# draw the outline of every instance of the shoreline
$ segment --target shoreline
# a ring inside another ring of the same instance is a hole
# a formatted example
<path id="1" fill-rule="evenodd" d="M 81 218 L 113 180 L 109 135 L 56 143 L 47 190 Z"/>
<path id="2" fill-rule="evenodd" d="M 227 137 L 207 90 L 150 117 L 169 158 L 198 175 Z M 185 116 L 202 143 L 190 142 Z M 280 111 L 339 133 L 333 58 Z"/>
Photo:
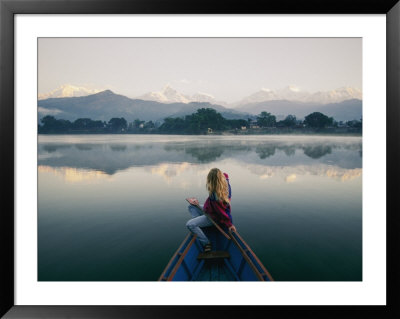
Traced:
<path id="1" fill-rule="evenodd" d="M 91 132 L 85 131 L 63 132 L 41 132 L 36 135 L 148 135 L 177 136 L 245 136 L 312 136 L 339 136 L 362 137 L 362 131 L 348 131 L 344 132 L 328 130 L 314 131 L 300 131 L 274 131 L 264 131 L 228 132 L 230 131 L 208 133 L 196 134 L 172 132 L 167 133 L 159 132 L 117 132 Z"/>
<path id="2" fill-rule="evenodd" d="M 152 134 L 134 133 L 39 133 L 38 136 L 76 136 L 81 135 L 92 136 L 101 135 L 118 136 L 141 135 L 156 136 L 154 135 L 165 136 L 202 136 L 206 137 L 207 136 L 211 137 L 213 136 L 217 137 L 230 136 L 244 137 L 259 136 L 291 136 L 295 137 L 308 136 L 312 137 L 313 136 L 318 137 L 316 136 L 327 137 L 331 136 L 334 137 L 362 137 L 362 134 L 349 134 L 339 133 L 333 134 L 335 133 L 315 134 L 164 134 L 156 133 Z"/>

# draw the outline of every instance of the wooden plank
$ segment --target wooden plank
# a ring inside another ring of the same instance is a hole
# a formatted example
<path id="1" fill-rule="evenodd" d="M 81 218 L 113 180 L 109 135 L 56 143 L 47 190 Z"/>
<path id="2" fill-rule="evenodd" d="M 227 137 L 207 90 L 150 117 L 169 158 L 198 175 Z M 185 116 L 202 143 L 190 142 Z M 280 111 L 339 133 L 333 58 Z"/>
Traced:
<path id="1" fill-rule="evenodd" d="M 199 254 L 197 258 L 198 259 L 219 259 L 230 258 L 230 255 L 228 251 L 211 251 L 209 252 L 204 252 Z"/>

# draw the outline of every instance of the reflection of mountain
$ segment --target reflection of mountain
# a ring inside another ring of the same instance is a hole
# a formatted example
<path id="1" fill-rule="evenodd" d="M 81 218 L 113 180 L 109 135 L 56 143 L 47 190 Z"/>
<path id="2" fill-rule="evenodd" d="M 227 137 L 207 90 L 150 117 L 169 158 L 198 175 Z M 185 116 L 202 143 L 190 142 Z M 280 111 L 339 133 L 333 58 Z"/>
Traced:
<path id="1" fill-rule="evenodd" d="M 289 167 L 288 166 L 276 167 L 257 165 L 248 165 L 247 167 L 249 171 L 263 179 L 269 178 L 275 176 L 281 176 L 286 182 L 290 183 L 295 182 L 298 176 L 310 175 L 317 176 L 324 176 L 335 179 L 341 181 L 346 181 L 354 179 L 362 176 L 362 168 L 358 168 L 348 169 L 329 165 L 321 164 L 319 165 L 301 165 Z"/>
<path id="2" fill-rule="evenodd" d="M 189 169 L 190 165 L 189 163 L 183 162 L 185 163 L 177 164 L 169 164 L 163 163 L 151 168 L 151 172 L 153 175 L 157 175 L 161 176 L 168 182 L 170 182 L 172 178 L 179 176 L 182 173 L 188 169 Z"/>
<path id="3" fill-rule="evenodd" d="M 44 166 L 40 165 L 38 168 L 38 173 L 51 173 L 57 176 L 63 177 L 65 181 L 72 183 L 86 181 L 92 181 L 106 178 L 110 178 L 110 176 L 101 171 L 89 170 L 85 170 L 68 167 L 59 167 L 55 168 L 48 166 Z"/>
<path id="4" fill-rule="evenodd" d="M 39 142 L 38 151 L 38 165 L 57 168 L 66 167 L 100 171 L 110 175 L 122 170 L 137 166 L 157 167 L 161 164 L 178 164 L 185 163 L 192 164 L 211 163 L 217 161 L 231 159 L 240 162 L 244 165 L 256 165 L 272 167 L 313 166 L 321 164 L 347 169 L 361 168 L 362 164 L 361 153 L 362 155 L 361 139 L 357 138 L 333 139 L 309 137 L 301 138 L 272 137 L 256 138 L 208 139 L 196 137 L 188 137 L 170 141 L 160 140 L 156 137 L 148 137 L 143 141 L 137 137 L 123 143 L 113 140 L 109 142 L 103 141 L 95 141 L 93 137 L 85 137 L 82 142 L 68 143 L 59 138 L 57 143 Z"/>

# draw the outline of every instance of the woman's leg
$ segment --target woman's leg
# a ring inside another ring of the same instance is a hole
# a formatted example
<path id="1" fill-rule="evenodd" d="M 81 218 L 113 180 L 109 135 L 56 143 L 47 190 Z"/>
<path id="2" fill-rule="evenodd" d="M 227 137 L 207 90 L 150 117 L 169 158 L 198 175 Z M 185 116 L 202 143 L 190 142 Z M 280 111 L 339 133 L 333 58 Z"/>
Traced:
<path id="1" fill-rule="evenodd" d="M 204 246 L 209 243 L 210 243 L 209 240 L 201 229 L 200 227 L 204 227 L 211 226 L 212 222 L 204 215 L 200 215 L 202 216 L 195 217 L 189 220 L 186 224 L 188 228 L 192 233 L 197 235 L 197 237 L 203 246 Z"/>
<path id="2" fill-rule="evenodd" d="M 203 214 L 202 210 L 198 208 L 199 207 L 193 205 L 189 205 L 188 208 L 189 212 L 193 218 L 203 215 Z"/>

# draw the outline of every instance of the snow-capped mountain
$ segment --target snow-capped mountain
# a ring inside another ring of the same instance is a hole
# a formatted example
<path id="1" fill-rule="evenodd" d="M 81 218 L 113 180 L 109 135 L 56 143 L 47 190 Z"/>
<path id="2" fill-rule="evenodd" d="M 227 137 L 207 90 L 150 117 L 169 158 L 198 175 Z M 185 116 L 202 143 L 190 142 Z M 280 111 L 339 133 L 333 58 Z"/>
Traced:
<path id="1" fill-rule="evenodd" d="M 99 92 L 102 90 L 94 89 L 90 89 L 85 87 L 81 87 L 75 86 L 69 84 L 65 84 L 55 89 L 50 92 L 38 95 L 38 99 L 41 100 L 51 98 L 75 97 L 87 96 L 88 95 L 94 94 Z"/>
<path id="2" fill-rule="evenodd" d="M 167 84 L 161 91 L 154 92 L 150 92 L 135 98 L 137 99 L 160 102 L 161 103 L 185 103 L 185 104 L 193 102 L 201 102 L 199 103 L 207 102 L 213 104 L 226 105 L 226 102 L 217 101 L 214 96 L 210 94 L 201 92 L 196 93 L 192 95 L 186 95 L 179 92 Z"/>
<path id="3" fill-rule="evenodd" d="M 308 94 L 305 92 L 300 91 L 300 89 L 294 86 L 290 86 L 277 90 L 267 89 L 269 88 L 263 88 L 259 91 L 249 96 L 234 104 L 238 106 L 243 105 L 268 101 L 278 100 L 282 100 L 301 101 L 305 99 Z"/>
<path id="4" fill-rule="evenodd" d="M 198 92 L 190 97 L 191 101 L 194 102 L 204 102 L 215 103 L 216 101 L 215 97 L 211 95 L 206 93 Z"/>
<path id="5" fill-rule="evenodd" d="M 168 85 L 166 85 L 163 89 L 162 91 L 154 92 L 150 92 L 140 96 L 136 97 L 136 99 L 146 100 L 150 101 L 154 101 L 162 103 L 187 103 L 191 102 L 189 98 L 186 96 L 180 93 Z"/>
<path id="6" fill-rule="evenodd" d="M 354 99 L 362 100 L 362 93 L 360 89 L 348 87 L 344 87 L 329 91 L 321 91 L 313 93 L 303 91 L 299 88 L 295 86 L 288 86 L 281 89 L 275 90 L 263 88 L 259 91 L 245 98 L 238 102 L 233 104 L 233 106 L 238 107 L 245 105 L 256 103 L 271 101 L 281 100 L 301 102 L 316 103 L 320 104 L 337 103 L 347 100 Z"/>

